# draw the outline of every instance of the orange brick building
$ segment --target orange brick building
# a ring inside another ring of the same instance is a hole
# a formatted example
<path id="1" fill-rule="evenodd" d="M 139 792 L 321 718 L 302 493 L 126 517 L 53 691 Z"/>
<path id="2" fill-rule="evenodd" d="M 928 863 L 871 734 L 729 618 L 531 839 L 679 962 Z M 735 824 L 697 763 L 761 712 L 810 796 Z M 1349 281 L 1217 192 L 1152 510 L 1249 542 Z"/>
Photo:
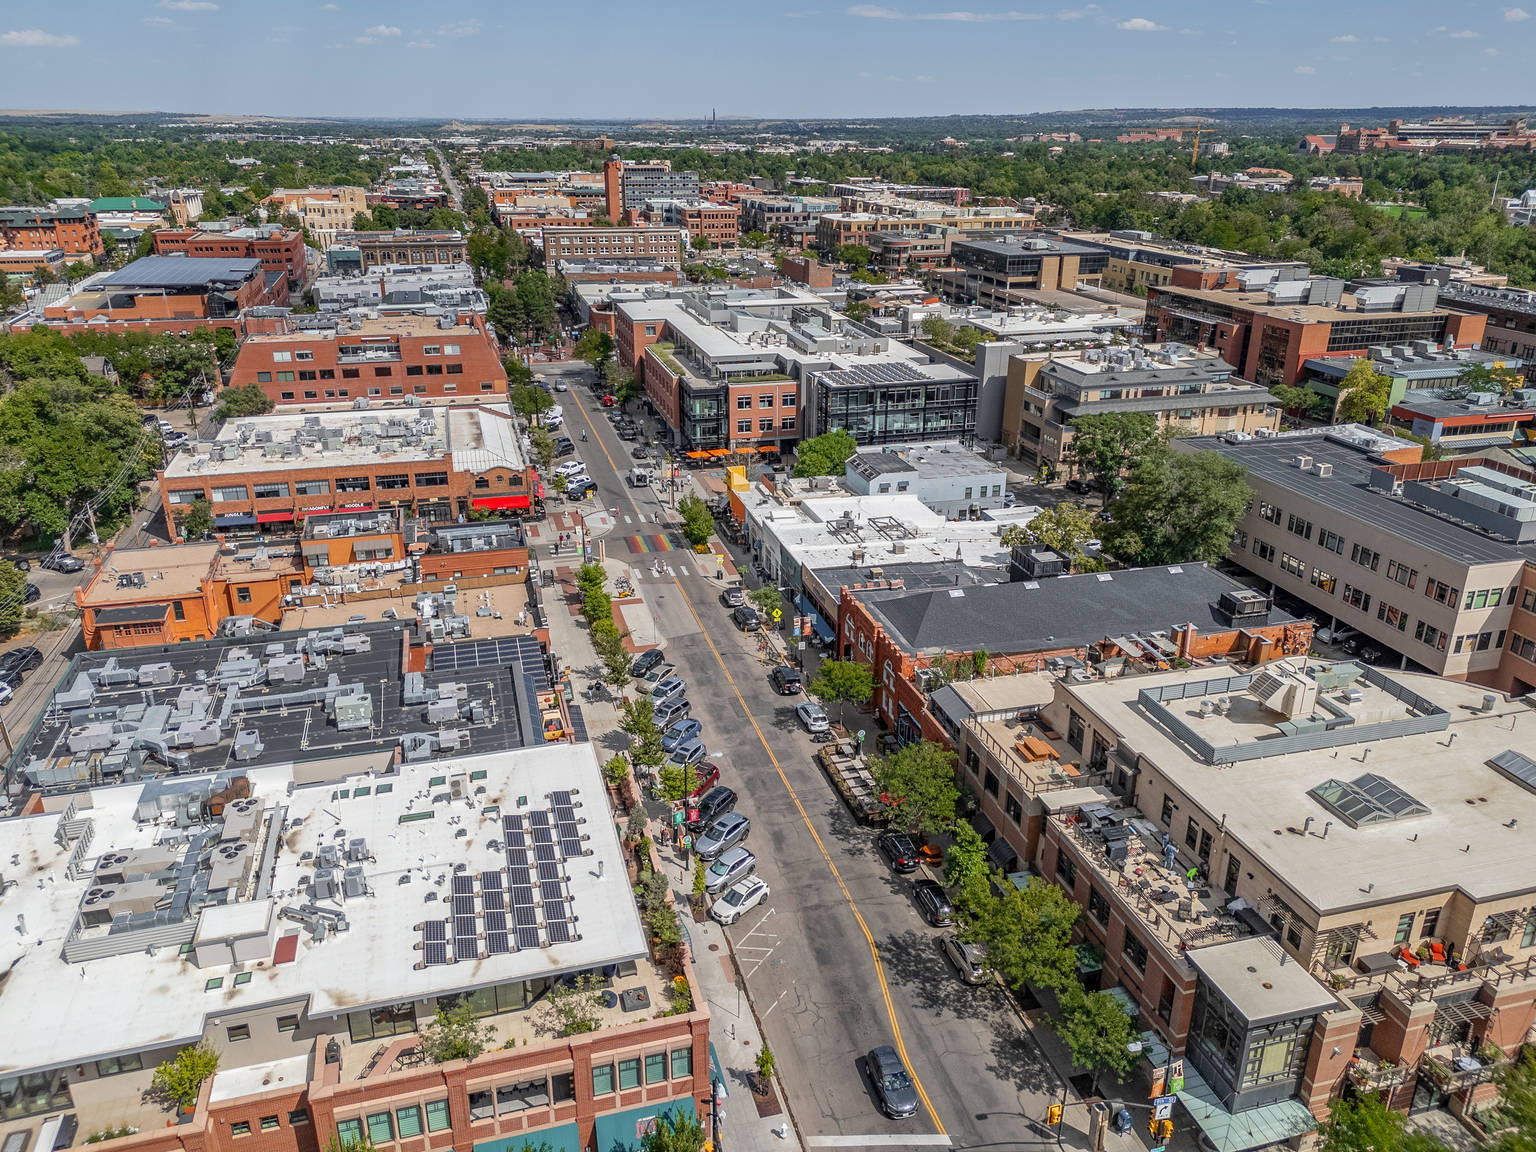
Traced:
<path id="1" fill-rule="evenodd" d="M 405 397 L 440 400 L 500 398 L 506 395 L 507 379 L 483 316 L 465 313 L 446 328 L 435 316 L 402 315 L 342 324 L 332 317 L 292 318 L 284 331 L 252 335 L 242 344 L 230 377 L 230 386 L 257 385 L 279 406 L 289 404 L 348 403 L 359 398 L 398 403 Z"/>
<path id="2" fill-rule="evenodd" d="M 284 273 L 294 287 L 306 278 L 306 249 L 301 232 L 273 225 L 236 229 L 226 232 L 209 232 L 190 228 L 164 229 L 152 233 L 155 255 L 178 254 L 196 258 L 253 258 L 259 260 L 266 271 Z"/>
<path id="3" fill-rule="evenodd" d="M 153 255 L 133 262 L 121 270 L 89 278 L 75 293 L 44 309 L 45 323 L 71 331 L 86 328 L 101 330 L 102 323 L 172 332 L 207 326 L 240 329 L 242 313 L 251 308 L 268 305 L 285 306 L 289 300 L 287 276 L 265 270 L 257 259 L 202 259 Z"/>
<path id="4" fill-rule="evenodd" d="M 0 208 L 0 247 L 22 249 L 61 249 L 72 258 L 94 257 L 103 253 L 103 247 L 96 217 L 85 208 Z"/>

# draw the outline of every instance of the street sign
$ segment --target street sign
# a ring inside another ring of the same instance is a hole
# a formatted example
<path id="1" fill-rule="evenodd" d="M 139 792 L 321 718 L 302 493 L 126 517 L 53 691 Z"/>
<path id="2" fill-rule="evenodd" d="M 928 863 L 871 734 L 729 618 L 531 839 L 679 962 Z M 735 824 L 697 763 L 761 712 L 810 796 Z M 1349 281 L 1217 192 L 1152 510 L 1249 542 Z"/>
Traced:
<path id="1" fill-rule="evenodd" d="M 866 731 L 862 729 L 857 731 L 857 741 L 861 744 L 866 740 Z"/>
<path id="2" fill-rule="evenodd" d="M 1175 1060 L 1170 1063 L 1168 1070 L 1168 1091 L 1175 1093 L 1182 1091 L 1185 1085 L 1183 1060 Z"/>
<path id="3" fill-rule="evenodd" d="M 1172 1095 L 1158 1097 L 1154 1102 L 1154 1119 L 1163 1120 L 1171 1119 L 1174 1104 L 1176 1097 Z"/>
<path id="4" fill-rule="evenodd" d="M 683 810 L 678 810 L 673 813 L 672 819 L 673 825 L 682 825 L 685 821 L 686 815 Z"/>
<path id="5" fill-rule="evenodd" d="M 776 607 L 772 612 L 772 618 L 776 624 L 782 619 L 782 610 Z"/>

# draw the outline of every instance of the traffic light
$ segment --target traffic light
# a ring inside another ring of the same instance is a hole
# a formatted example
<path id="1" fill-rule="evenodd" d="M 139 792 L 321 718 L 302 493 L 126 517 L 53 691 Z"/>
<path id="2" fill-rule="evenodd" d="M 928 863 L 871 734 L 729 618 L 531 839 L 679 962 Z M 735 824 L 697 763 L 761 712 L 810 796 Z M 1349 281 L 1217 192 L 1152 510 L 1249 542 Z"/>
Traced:
<path id="1" fill-rule="evenodd" d="M 1058 1103 L 1048 1105 L 1047 1120 L 1047 1124 L 1051 1126 L 1055 1126 L 1061 1123 L 1063 1115 L 1063 1106 Z"/>
<path id="2" fill-rule="evenodd" d="M 1160 1126 L 1160 1122 L 1153 1115 L 1149 1115 L 1148 1122 L 1148 1128 L 1149 1134 L 1155 1138 L 1158 1134 Z"/>
<path id="3" fill-rule="evenodd" d="M 1173 1135 L 1174 1127 L 1172 1119 L 1164 1119 L 1157 1122 L 1158 1126 L 1158 1130 L 1157 1135 L 1165 1141 Z"/>

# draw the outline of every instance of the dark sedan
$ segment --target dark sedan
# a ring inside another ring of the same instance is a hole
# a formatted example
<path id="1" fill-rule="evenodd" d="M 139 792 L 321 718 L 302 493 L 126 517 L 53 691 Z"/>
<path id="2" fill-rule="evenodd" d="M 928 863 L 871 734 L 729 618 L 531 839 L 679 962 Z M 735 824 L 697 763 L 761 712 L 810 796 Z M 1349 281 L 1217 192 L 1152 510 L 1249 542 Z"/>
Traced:
<path id="1" fill-rule="evenodd" d="M 919 1103 L 916 1088 L 908 1071 L 893 1047 L 882 1045 L 871 1050 L 865 1061 L 867 1071 L 877 1096 L 882 1111 L 891 1118 L 903 1118 L 915 1115 Z"/>

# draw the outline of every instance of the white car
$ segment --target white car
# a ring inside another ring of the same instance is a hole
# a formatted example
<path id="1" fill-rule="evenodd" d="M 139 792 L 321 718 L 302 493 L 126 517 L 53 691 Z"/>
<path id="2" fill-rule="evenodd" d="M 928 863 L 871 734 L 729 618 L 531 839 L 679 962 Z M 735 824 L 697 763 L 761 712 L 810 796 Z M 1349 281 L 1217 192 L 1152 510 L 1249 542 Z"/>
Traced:
<path id="1" fill-rule="evenodd" d="M 570 477 L 586 473 L 587 467 L 585 463 L 577 459 L 572 459 L 556 466 L 551 473 L 555 476 L 563 476 Z"/>
<path id="2" fill-rule="evenodd" d="M 568 391 L 568 385 L 563 382 L 556 382 L 552 385 L 554 392 L 564 392 Z"/>
<path id="3" fill-rule="evenodd" d="M 722 925 L 734 924 L 745 913 L 763 902 L 769 895 L 768 885 L 757 876 L 751 875 L 737 882 L 717 898 L 710 910 L 711 917 Z"/>
<path id="4" fill-rule="evenodd" d="M 0 681 L 0 706 L 9 703 L 13 697 L 14 691 L 11 685 Z"/>
<path id="5" fill-rule="evenodd" d="M 561 406 L 556 405 L 542 412 L 540 419 L 545 426 L 552 428 L 557 426 L 563 421 L 563 410 Z"/>

